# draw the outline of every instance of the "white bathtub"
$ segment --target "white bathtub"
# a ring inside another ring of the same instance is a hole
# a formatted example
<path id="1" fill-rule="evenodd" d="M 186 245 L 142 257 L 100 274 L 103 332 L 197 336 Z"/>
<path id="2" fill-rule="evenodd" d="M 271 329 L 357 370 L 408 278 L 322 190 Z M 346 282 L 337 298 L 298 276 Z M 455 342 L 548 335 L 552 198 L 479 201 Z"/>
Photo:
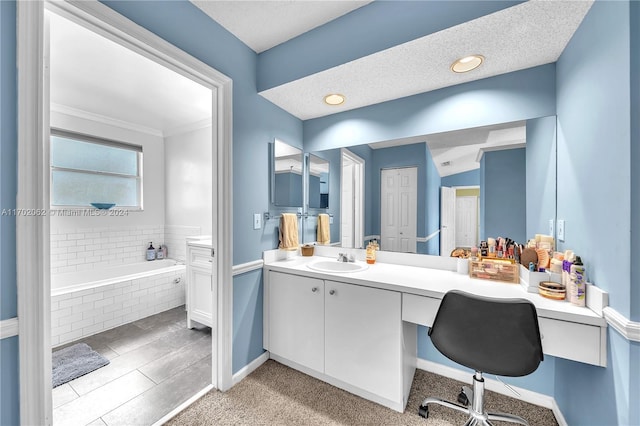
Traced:
<path id="1" fill-rule="evenodd" d="M 56 346 L 75 340 L 185 304 L 185 265 L 169 259 L 165 259 L 70 273 L 51 275 L 51 299 L 52 345 Z"/>

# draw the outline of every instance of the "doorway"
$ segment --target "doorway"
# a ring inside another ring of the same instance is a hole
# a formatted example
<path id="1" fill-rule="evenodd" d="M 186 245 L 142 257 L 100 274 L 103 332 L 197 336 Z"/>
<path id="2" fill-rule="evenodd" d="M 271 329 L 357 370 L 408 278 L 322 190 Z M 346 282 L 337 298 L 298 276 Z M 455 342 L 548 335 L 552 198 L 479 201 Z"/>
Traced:
<path id="1" fill-rule="evenodd" d="M 457 247 L 469 248 L 478 245 L 479 233 L 479 205 L 480 187 L 476 186 L 464 187 L 449 187 L 443 186 L 441 189 L 441 210 L 440 214 L 441 226 L 441 246 L 440 256 L 448 256 Z"/>
<path id="2" fill-rule="evenodd" d="M 411 253 L 416 253 L 417 249 L 417 167 L 381 169 L 381 250 Z"/>
<path id="3" fill-rule="evenodd" d="M 347 149 L 342 148 L 341 153 L 341 212 L 340 216 L 341 220 L 340 226 L 341 234 L 341 246 L 347 248 L 363 248 L 364 240 L 364 176 L 365 162 L 366 161 Z"/>
<path id="4" fill-rule="evenodd" d="M 214 273 L 214 293 L 217 297 L 217 313 L 212 331 L 212 349 L 215 363 L 211 377 L 222 391 L 231 387 L 231 286 L 216 284 L 231 282 L 232 225 L 231 216 L 231 83 L 230 79 L 96 1 L 73 3 L 18 2 L 18 155 L 19 159 L 17 207 L 50 211 L 49 97 L 48 70 L 45 65 L 48 53 L 44 12 L 45 7 L 82 25 L 212 90 L 213 127 L 210 135 L 213 163 L 211 196 L 217 206 L 212 212 L 212 244 L 215 249 L 217 268 Z M 46 314 L 51 310 L 50 216 L 37 216 L 16 219 L 17 239 L 18 296 L 20 371 L 20 409 L 21 421 L 26 424 L 51 424 L 51 316 Z"/>

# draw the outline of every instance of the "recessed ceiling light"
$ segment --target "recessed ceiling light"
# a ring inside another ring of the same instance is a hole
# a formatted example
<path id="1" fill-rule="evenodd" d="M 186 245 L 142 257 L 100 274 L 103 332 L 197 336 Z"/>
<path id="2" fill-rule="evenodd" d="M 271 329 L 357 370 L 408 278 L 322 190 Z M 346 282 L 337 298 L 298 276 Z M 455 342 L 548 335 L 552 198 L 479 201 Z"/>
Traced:
<path id="1" fill-rule="evenodd" d="M 345 101 L 345 96 L 340 94 L 330 94 L 324 97 L 324 102 L 329 105 L 335 106 L 343 104 Z"/>
<path id="2" fill-rule="evenodd" d="M 484 59 L 483 55 L 471 55 L 459 59 L 454 62 L 451 66 L 451 71 L 458 73 L 462 73 L 470 71 L 478 67 L 483 63 Z"/>

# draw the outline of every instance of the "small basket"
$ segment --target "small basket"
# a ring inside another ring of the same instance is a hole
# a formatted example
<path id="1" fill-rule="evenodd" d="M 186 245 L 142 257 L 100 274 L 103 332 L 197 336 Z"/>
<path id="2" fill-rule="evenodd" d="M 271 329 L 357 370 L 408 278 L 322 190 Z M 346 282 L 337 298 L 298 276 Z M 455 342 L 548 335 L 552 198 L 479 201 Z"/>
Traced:
<path id="1" fill-rule="evenodd" d="M 312 245 L 303 245 L 305 246 L 301 246 L 301 252 L 302 256 L 313 256 L 314 252 L 314 246 Z"/>

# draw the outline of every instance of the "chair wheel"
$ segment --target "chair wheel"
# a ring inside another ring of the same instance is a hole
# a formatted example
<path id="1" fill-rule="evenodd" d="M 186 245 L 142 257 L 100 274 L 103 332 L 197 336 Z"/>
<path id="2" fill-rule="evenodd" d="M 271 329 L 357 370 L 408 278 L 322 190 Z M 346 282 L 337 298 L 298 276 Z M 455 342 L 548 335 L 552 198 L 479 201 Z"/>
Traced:
<path id="1" fill-rule="evenodd" d="M 424 418 L 428 418 L 429 413 L 428 406 L 426 405 L 423 406 L 421 405 L 418 412 L 419 416 L 420 416 Z"/>
<path id="2" fill-rule="evenodd" d="M 467 406 L 469 405 L 469 401 L 468 397 L 464 391 L 462 389 L 458 396 L 457 401 L 461 404 L 465 406 Z"/>

